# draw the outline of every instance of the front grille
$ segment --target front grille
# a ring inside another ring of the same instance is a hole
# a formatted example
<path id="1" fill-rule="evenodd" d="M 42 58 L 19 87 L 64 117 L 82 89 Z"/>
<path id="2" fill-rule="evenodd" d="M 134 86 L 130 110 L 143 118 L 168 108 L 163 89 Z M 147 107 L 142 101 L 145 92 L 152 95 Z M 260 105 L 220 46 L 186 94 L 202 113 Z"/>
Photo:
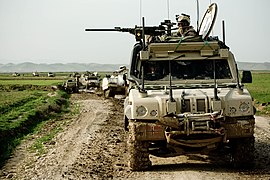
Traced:
<path id="1" fill-rule="evenodd" d="M 191 112 L 191 108 L 190 101 L 189 99 L 185 99 L 182 105 L 182 112 Z"/>
<path id="2" fill-rule="evenodd" d="M 206 112 L 205 101 L 205 99 L 197 99 L 196 101 L 197 105 L 196 103 L 197 107 L 197 112 Z"/>
<path id="3" fill-rule="evenodd" d="M 193 121 L 192 123 L 191 121 L 191 126 L 193 131 L 200 130 L 198 131 L 209 130 L 210 128 L 210 121 Z"/>

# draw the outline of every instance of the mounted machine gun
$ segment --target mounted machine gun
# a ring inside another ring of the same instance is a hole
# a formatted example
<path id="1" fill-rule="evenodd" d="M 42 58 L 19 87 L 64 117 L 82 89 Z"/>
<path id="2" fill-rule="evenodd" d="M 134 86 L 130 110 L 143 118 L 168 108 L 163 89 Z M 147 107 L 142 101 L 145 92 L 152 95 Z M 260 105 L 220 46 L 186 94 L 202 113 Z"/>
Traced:
<path id="1" fill-rule="evenodd" d="M 137 26 L 136 24 L 135 28 L 126 28 L 116 27 L 113 29 L 85 29 L 85 31 L 114 31 L 123 32 L 127 32 L 134 35 L 137 42 L 138 41 L 143 40 L 143 35 L 155 36 L 159 36 L 167 34 L 167 35 L 171 35 L 172 26 L 176 24 L 177 23 L 173 23 L 169 20 L 166 20 L 163 22 L 158 26 L 156 26 L 144 27 L 144 17 L 143 19 L 143 26 Z"/>

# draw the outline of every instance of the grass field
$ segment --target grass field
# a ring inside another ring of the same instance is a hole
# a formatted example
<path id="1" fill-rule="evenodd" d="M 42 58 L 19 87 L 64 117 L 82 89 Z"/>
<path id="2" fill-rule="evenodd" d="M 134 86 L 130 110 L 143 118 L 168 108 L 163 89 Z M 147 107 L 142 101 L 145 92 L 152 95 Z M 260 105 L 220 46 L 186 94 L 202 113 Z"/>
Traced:
<path id="1" fill-rule="evenodd" d="M 40 108 L 47 103 L 49 97 L 47 97 L 47 92 L 39 91 L 20 91 L 16 92 L 5 92 L 1 94 L 0 99 L 1 103 L 0 108 L 1 117 L 0 115 L 0 132 L 8 131 L 11 129 L 16 129 L 26 122 L 29 118 L 31 116 L 35 116 L 35 115 L 39 109 Z"/>
<path id="2" fill-rule="evenodd" d="M 259 114 L 270 115 L 270 72 L 252 72 L 253 80 L 254 81 L 250 84 L 245 84 L 245 85 L 251 94 L 254 99 L 255 106 L 257 107 L 257 114 Z"/>
<path id="3" fill-rule="evenodd" d="M 48 90 L 42 88 L 33 90 L 30 89 L 26 90 L 13 90 L 13 88 L 9 88 L 10 85 L 6 85 L 4 89 L 9 89 L 8 91 L 0 89 L 0 126 L 0 167 L 3 162 L 11 153 L 14 147 L 19 143 L 21 138 L 28 133 L 32 132 L 32 129 L 36 127 L 36 125 L 63 111 L 62 107 L 67 105 L 67 100 L 68 96 L 65 92 Z M 21 83 L 20 86 L 25 87 Z M 33 87 L 31 86 L 25 86 L 28 87 Z"/>
<path id="4" fill-rule="evenodd" d="M 31 74 L 22 76 L 14 77 L 13 77 L 9 74 L 0 74 L 0 85 L 27 85 L 25 84 L 36 85 L 45 86 L 62 84 L 68 77 L 65 73 L 60 76 L 59 75 L 55 77 L 49 77 L 45 76 L 33 77 Z"/>
<path id="5" fill-rule="evenodd" d="M 62 84 L 64 81 L 64 79 L 21 79 L 15 78 L 17 79 L 0 79 L 0 84 L 5 85 L 10 85 L 14 84 L 27 85 L 25 84 L 38 85 L 44 86 L 55 85 Z"/>

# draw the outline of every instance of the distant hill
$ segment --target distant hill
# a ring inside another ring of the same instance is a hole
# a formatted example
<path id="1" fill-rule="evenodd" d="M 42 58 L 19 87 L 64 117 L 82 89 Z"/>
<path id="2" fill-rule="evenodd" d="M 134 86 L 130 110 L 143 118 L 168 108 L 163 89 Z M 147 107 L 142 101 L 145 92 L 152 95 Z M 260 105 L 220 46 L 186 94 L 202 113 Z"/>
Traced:
<path id="1" fill-rule="evenodd" d="M 4 73 L 17 72 L 32 72 L 36 71 L 41 72 L 72 72 L 79 71 L 77 72 L 90 71 L 113 71 L 119 69 L 119 66 L 123 65 L 127 66 L 129 65 L 123 64 L 109 64 L 87 63 L 70 63 L 62 64 L 64 63 L 44 64 L 38 64 L 27 62 L 23 63 L 17 64 L 10 63 L 6 64 L 0 64 L 0 72 Z M 267 62 L 263 63 L 237 62 L 239 70 L 270 70 L 270 63 Z"/>
<path id="2" fill-rule="evenodd" d="M 41 72 L 74 72 L 79 71 L 77 72 L 90 71 L 113 71 L 119 69 L 119 66 L 126 65 L 124 64 L 107 64 L 87 63 L 89 64 L 83 63 L 68 63 L 64 64 L 60 63 L 48 64 L 38 64 L 26 62 L 26 63 L 15 64 L 11 63 L 5 64 L 0 64 L 0 72 L 4 73 L 7 72 L 36 72 L 34 71 Z"/>
<path id="3" fill-rule="evenodd" d="M 239 69 L 242 70 L 270 70 L 270 64 L 269 62 L 259 63 L 242 62 L 241 62 L 237 62 L 238 66 Z"/>

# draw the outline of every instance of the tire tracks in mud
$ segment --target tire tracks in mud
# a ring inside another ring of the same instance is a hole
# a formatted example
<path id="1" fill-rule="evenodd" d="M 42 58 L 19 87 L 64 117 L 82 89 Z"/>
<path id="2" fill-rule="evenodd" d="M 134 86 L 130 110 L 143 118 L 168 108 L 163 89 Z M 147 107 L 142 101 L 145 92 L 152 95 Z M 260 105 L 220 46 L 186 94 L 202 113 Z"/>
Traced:
<path id="1" fill-rule="evenodd" d="M 94 137 L 96 132 L 99 128 L 95 123 L 104 121 L 106 116 L 107 116 L 106 112 L 103 108 L 105 107 L 100 100 L 86 100 L 82 101 L 78 101 L 82 108 L 79 117 L 74 120 L 66 129 L 55 138 L 56 145 L 43 157 L 42 157 L 36 162 L 35 166 L 32 170 L 31 174 L 33 179 L 60 179 L 64 177 L 64 174 L 69 171 L 77 161 L 77 160 L 84 148 L 84 146 L 90 142 L 92 137 Z M 103 116 L 102 113 L 106 113 Z"/>
<path id="2" fill-rule="evenodd" d="M 97 125 L 102 128 L 97 130 L 95 136 L 92 141 L 85 145 L 79 156 L 77 160 L 73 165 L 68 171 L 64 173 L 63 177 L 69 179 L 112 179 L 116 177 L 120 178 L 122 176 L 127 172 L 125 153 L 126 155 L 126 146 L 124 138 L 125 133 L 123 129 L 122 118 L 123 114 L 118 112 L 119 108 L 117 103 L 113 103 L 112 100 L 105 100 L 107 107 L 108 115 L 105 121 L 102 122 L 98 121 L 93 123 Z"/>

